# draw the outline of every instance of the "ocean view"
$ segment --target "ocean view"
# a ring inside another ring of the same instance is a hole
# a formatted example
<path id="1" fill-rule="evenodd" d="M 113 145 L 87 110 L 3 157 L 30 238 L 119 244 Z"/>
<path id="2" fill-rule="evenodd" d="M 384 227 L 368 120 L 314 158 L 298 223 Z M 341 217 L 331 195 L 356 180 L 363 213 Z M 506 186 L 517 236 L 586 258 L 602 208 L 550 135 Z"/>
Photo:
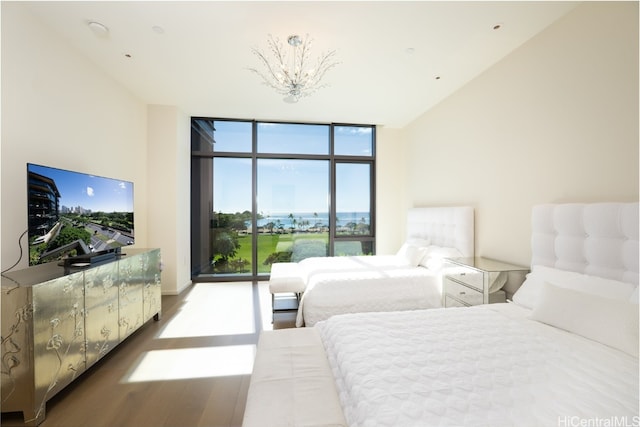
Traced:
<path id="1" fill-rule="evenodd" d="M 258 220 L 257 227 L 261 227 L 271 222 L 274 222 L 276 228 L 281 226 L 284 228 L 306 228 L 320 226 L 329 227 L 329 214 L 326 212 L 298 212 L 300 213 L 282 214 L 275 214 L 271 215 L 263 214 L 263 218 Z M 369 212 L 337 212 L 337 227 L 344 226 L 350 223 L 361 223 L 370 224 L 370 216 Z"/>

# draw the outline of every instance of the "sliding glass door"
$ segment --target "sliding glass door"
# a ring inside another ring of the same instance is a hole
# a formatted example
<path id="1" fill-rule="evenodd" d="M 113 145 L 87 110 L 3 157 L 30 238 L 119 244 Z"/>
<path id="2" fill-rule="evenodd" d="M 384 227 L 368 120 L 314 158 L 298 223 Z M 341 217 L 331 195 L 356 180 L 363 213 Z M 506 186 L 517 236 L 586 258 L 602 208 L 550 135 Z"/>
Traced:
<path id="1" fill-rule="evenodd" d="M 213 221 L 211 225 L 212 245 L 211 269 L 213 273 L 224 274 L 250 274 L 252 270 L 253 243 L 251 238 L 252 204 L 252 163 L 250 158 L 236 158 L 220 157 L 213 159 Z"/>
<path id="2" fill-rule="evenodd" d="M 259 214 L 258 225 L 258 269 L 258 273 L 269 273 L 272 262 L 296 262 L 311 256 L 328 256 L 329 238 L 329 160 L 270 159 L 258 159 L 257 176 L 257 210 Z"/>

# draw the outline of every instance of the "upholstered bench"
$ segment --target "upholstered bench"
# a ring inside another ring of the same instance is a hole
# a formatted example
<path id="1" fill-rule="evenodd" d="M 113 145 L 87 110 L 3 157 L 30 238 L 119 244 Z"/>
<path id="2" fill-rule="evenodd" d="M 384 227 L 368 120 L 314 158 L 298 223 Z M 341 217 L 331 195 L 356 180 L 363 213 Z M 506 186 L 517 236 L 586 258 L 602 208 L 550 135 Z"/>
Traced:
<path id="1" fill-rule="evenodd" d="M 280 311 L 284 311 L 297 309 L 297 303 L 301 295 L 305 289 L 305 284 L 298 263 L 272 263 L 269 284 L 269 290 L 272 296 L 272 302 L 273 312 Z M 275 294 L 295 294 L 295 305 L 284 305 L 284 308 L 277 308 Z"/>
<path id="2" fill-rule="evenodd" d="M 289 328 L 272 331 L 263 331 L 260 336 L 248 392 L 242 427 L 280 427 L 284 426 L 327 427 L 346 427 L 347 425 L 343 415 L 333 375 L 317 328 Z"/>

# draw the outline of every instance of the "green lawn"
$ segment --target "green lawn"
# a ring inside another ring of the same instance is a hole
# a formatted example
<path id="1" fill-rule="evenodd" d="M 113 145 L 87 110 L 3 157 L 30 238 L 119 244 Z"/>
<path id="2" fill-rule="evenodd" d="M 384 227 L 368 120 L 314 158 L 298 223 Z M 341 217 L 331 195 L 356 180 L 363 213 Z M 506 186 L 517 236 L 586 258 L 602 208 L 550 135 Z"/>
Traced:
<path id="1" fill-rule="evenodd" d="M 258 249 L 258 273 L 270 273 L 270 265 L 264 265 L 264 262 L 269 255 L 275 252 L 281 252 L 290 251 L 294 241 L 298 239 L 313 240 L 321 240 L 326 244 L 328 241 L 328 233 L 307 233 L 303 234 L 259 234 L 257 239 Z M 239 236 L 238 240 L 240 247 L 236 255 L 233 259 L 240 259 L 251 260 L 251 234 L 244 236 Z M 251 269 L 250 263 L 246 268 Z"/>

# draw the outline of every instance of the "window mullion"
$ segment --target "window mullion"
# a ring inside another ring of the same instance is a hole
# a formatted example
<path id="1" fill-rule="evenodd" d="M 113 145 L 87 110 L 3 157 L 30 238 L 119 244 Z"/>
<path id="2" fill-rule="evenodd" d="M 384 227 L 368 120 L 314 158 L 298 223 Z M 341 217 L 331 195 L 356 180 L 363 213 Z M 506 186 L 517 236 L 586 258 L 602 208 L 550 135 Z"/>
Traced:
<path id="1" fill-rule="evenodd" d="M 253 120 L 252 125 L 252 200 L 252 274 L 253 277 L 258 277 L 258 242 L 257 209 L 257 163 L 257 122 Z"/>

